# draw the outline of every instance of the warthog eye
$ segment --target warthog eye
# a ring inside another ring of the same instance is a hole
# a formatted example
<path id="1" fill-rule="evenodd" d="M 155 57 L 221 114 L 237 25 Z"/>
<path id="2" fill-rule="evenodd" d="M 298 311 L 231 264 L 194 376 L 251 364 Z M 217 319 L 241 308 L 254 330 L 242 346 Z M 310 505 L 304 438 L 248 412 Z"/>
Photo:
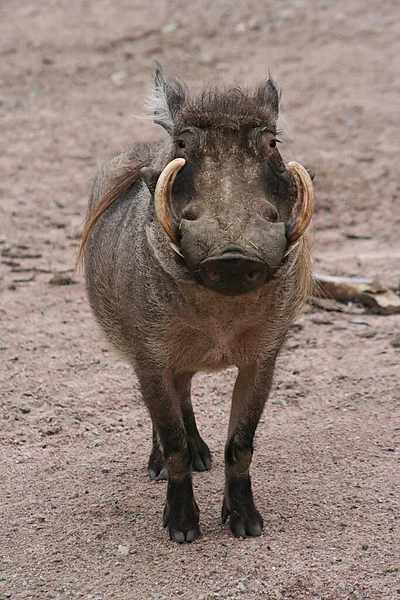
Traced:
<path id="1" fill-rule="evenodd" d="M 175 153 L 176 157 L 185 158 L 186 161 L 188 158 L 188 152 L 190 151 L 191 147 L 190 139 L 185 139 L 183 135 L 174 140 L 175 146 Z"/>
<path id="2" fill-rule="evenodd" d="M 261 132 L 262 140 L 263 147 L 266 154 L 268 156 L 271 150 L 273 150 L 277 148 L 277 144 L 280 143 L 280 140 L 276 138 L 274 133 L 270 131 L 266 130 L 265 130 Z"/>
<path id="3" fill-rule="evenodd" d="M 189 148 L 187 142 L 180 138 L 175 141 L 175 157 L 178 158 L 184 158 L 186 161 L 188 158 L 188 152 Z"/>

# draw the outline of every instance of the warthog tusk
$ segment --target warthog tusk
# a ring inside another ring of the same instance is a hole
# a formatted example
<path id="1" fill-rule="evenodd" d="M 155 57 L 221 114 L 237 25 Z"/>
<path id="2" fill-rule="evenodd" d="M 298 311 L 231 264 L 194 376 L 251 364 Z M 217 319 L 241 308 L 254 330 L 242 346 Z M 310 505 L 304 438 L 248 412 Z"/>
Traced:
<path id="1" fill-rule="evenodd" d="M 294 244 L 303 234 L 307 228 L 311 220 L 314 210 L 315 203 L 314 198 L 313 184 L 310 176 L 306 169 L 299 163 L 293 161 L 288 163 L 288 167 L 294 179 L 297 190 L 297 198 L 293 208 L 291 218 L 287 226 L 287 237 L 289 244 Z"/>
<path id="2" fill-rule="evenodd" d="M 161 173 L 158 179 L 155 190 L 154 195 L 155 208 L 156 216 L 160 224 L 166 232 L 173 243 L 176 245 L 178 244 L 177 229 L 178 218 L 173 207 L 172 198 L 172 190 L 175 179 L 178 172 L 186 163 L 185 159 L 181 158 L 176 158 L 169 163 Z"/>

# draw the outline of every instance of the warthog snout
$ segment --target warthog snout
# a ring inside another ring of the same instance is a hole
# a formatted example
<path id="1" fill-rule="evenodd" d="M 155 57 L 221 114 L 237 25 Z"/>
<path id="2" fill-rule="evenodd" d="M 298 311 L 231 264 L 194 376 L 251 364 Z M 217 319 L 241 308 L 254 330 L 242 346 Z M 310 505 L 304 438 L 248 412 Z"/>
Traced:
<path id="1" fill-rule="evenodd" d="M 274 270 L 259 259 L 250 258 L 240 253 L 233 253 L 229 251 L 225 251 L 220 257 L 214 257 L 206 259 L 200 263 L 196 278 L 207 287 L 218 292 L 228 295 L 236 295 L 245 293 L 253 290 L 262 285 L 273 276 Z"/>
<path id="2" fill-rule="evenodd" d="M 264 169 L 261 175 L 269 180 L 269 187 L 280 186 L 280 193 L 265 193 L 260 175 L 253 164 L 243 167 L 244 160 L 242 155 L 234 164 L 219 164 L 209 159 L 208 169 L 201 173 L 199 168 L 186 175 L 182 169 L 188 165 L 185 158 L 177 157 L 166 166 L 158 178 L 154 194 L 156 215 L 160 223 L 196 280 L 215 292 L 233 296 L 250 292 L 271 280 L 292 246 L 302 236 L 310 221 L 315 206 L 311 179 L 305 168 L 293 161 L 285 167 L 280 156 L 276 155 Z M 182 192 L 182 182 L 186 182 L 185 188 L 191 189 L 191 201 L 180 199 L 178 194 Z M 238 198 L 227 196 L 226 189 L 231 193 L 240 190 Z M 245 245 L 245 249 L 234 245 L 237 239 Z M 182 177 L 176 191 L 177 177 Z M 245 185 L 246 176 L 250 181 Z M 232 255 L 232 247 L 237 249 Z"/>

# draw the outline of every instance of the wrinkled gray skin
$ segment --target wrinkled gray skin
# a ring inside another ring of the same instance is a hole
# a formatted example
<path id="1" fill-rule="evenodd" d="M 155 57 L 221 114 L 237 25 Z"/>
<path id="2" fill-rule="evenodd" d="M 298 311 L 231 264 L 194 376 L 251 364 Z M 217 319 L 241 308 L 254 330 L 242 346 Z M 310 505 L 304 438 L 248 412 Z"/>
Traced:
<path id="1" fill-rule="evenodd" d="M 290 326 L 307 295 L 310 278 L 307 244 L 302 240 L 294 251 L 284 256 L 288 249 L 285 231 L 297 191 L 274 143 L 278 113 L 278 92 L 270 80 L 252 94 L 233 90 L 218 92 L 212 90 L 194 98 L 176 81 L 166 82 L 158 68 L 152 102 L 155 119 L 169 134 L 166 140 L 116 157 L 101 170 L 96 180 L 90 202 L 91 207 L 112 187 L 114 174 L 127 162 L 147 160 L 149 167 L 132 187 L 107 210 L 91 232 L 85 254 L 87 290 L 93 311 L 109 340 L 132 365 L 139 379 L 144 400 L 153 421 L 153 447 L 149 461 L 149 474 L 152 479 L 168 478 L 168 488 L 164 516 L 171 538 L 179 542 L 195 540 L 199 535 L 199 511 L 193 495 L 191 471 L 211 468 L 211 454 L 198 432 L 190 399 L 190 381 L 195 372 L 237 365 L 238 375 L 234 389 L 226 450 L 226 482 L 222 513 L 223 522 L 230 516 L 230 528 L 235 536 L 260 535 L 262 519 L 253 502 L 249 472 L 253 449 L 253 438 L 271 386 L 275 360 Z M 268 266 L 268 279 L 253 290 L 239 294 L 215 291 L 195 278 L 200 263 L 209 258 L 220 258 L 228 246 L 234 246 L 236 254 L 261 261 Z M 183 259 L 172 249 L 170 240 L 156 219 L 152 191 L 159 172 L 175 157 L 183 157 L 188 161 L 175 181 L 173 198 L 175 211 L 181 221 L 178 243 Z"/>

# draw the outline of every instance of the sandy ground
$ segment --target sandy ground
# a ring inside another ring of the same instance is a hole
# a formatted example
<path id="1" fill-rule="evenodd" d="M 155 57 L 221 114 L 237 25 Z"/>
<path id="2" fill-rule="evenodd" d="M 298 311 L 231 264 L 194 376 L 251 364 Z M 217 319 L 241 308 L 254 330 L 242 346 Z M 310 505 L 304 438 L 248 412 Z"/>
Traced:
<path id="1" fill-rule="evenodd" d="M 149 482 L 146 471 L 150 442 L 150 425 L 133 372 L 108 349 L 90 314 L 80 274 L 74 286 L 49 285 L 55 274 L 71 275 L 77 235 L 96 168 L 110 156 L 138 140 L 157 139 L 161 132 L 148 120 L 142 120 L 144 96 L 150 91 L 155 59 L 162 63 L 166 73 L 177 73 L 190 84 L 218 76 L 237 84 L 265 79 L 269 68 L 283 89 L 282 105 L 289 125 L 284 154 L 315 168 L 318 207 L 314 221 L 314 268 L 326 274 L 374 277 L 386 285 L 399 286 L 399 55 L 399 1 L 311 0 L 189 2 L 182 0 L 146 2 L 3 0 L 0 10 L 0 182 L 1 204 L 0 235 L 1 400 L 0 599 L 175 599 L 242 598 L 252 600 L 394 600 L 399 597 L 398 505 L 399 409 L 399 316 L 323 312 L 311 307 L 292 330 L 279 361 L 275 385 L 258 432 L 252 473 L 256 502 L 266 521 L 262 537 L 237 541 L 219 521 L 223 484 L 223 454 L 234 371 L 198 375 L 193 390 L 199 426 L 214 455 L 213 471 L 194 475 L 195 494 L 201 510 L 202 539 L 184 547 L 170 542 L 160 524 L 166 483 Z"/>

